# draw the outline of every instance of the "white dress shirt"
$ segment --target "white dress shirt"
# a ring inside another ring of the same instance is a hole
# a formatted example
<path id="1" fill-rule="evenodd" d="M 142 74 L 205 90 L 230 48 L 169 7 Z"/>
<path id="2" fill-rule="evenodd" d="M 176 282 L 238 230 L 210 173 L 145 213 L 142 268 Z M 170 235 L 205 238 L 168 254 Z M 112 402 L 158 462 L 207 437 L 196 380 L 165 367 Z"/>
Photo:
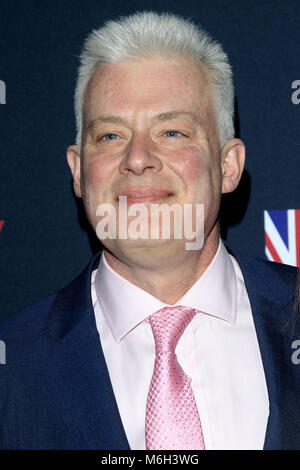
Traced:
<path id="1" fill-rule="evenodd" d="M 190 379 L 201 422 L 206 450 L 221 449 L 263 449 L 269 410 L 269 402 L 264 372 L 250 305 L 241 270 L 233 257 L 228 254 L 221 240 L 216 255 L 201 277 L 175 305 L 183 305 L 199 310 L 180 338 L 176 350 L 178 361 Z M 155 353 L 155 345 L 152 330 L 147 318 L 151 314 L 167 305 L 122 277 L 110 267 L 103 252 L 98 267 L 92 274 L 92 297 L 97 326 L 114 393 L 125 432 L 130 446 L 132 450 L 145 449 L 145 414 L 147 397 L 154 367 Z"/>

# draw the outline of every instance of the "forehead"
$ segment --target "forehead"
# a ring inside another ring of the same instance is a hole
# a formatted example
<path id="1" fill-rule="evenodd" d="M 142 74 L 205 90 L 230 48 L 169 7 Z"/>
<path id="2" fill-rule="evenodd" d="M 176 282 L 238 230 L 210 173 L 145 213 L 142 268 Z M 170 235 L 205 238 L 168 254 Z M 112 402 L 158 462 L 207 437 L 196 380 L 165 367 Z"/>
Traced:
<path id="1" fill-rule="evenodd" d="M 113 63 L 101 64 L 94 73 L 86 89 L 85 104 L 85 115 L 88 120 L 96 118 L 99 113 L 104 114 L 108 113 L 122 115 L 127 118 L 137 113 L 147 114 L 149 116 L 178 109 L 185 111 L 203 112 L 209 106 L 211 99 L 210 84 L 211 80 L 208 72 L 204 66 L 197 64 L 193 59 L 180 57 L 172 59 L 154 58 L 149 58 Z"/>

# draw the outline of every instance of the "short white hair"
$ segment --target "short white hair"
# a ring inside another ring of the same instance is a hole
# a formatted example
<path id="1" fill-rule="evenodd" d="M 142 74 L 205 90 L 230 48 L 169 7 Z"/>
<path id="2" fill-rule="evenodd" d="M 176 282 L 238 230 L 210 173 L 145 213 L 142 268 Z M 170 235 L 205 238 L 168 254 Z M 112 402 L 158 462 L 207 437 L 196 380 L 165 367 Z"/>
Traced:
<path id="1" fill-rule="evenodd" d="M 118 63 L 126 60 L 156 56 L 170 58 L 176 56 L 192 57 L 196 62 L 205 64 L 212 78 L 213 93 L 219 140 L 221 149 L 229 139 L 234 138 L 234 92 L 232 78 L 232 71 L 226 54 L 220 44 L 212 39 L 209 34 L 189 20 L 167 13 L 157 14 L 159 13 L 151 12 L 138 12 L 132 15 L 115 20 L 106 22 L 101 28 L 95 30 L 87 37 L 82 50 L 75 93 L 75 111 L 77 135 L 76 140 L 77 145 L 81 145 L 85 89 L 89 81 L 99 65 L 103 63 Z"/>

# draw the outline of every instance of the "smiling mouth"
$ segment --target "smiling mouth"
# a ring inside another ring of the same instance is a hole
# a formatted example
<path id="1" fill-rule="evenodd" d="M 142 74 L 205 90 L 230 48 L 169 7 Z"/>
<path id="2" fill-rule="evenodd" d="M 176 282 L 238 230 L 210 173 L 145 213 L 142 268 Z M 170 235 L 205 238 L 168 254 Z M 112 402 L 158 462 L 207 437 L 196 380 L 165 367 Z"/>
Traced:
<path id="1" fill-rule="evenodd" d="M 169 190 L 158 189 L 150 188 L 141 188 L 137 189 L 132 189 L 124 191 L 117 196 L 117 202 L 120 202 L 120 196 L 127 196 L 127 206 L 132 204 L 139 203 L 154 203 L 165 202 L 174 197 L 174 193 Z"/>

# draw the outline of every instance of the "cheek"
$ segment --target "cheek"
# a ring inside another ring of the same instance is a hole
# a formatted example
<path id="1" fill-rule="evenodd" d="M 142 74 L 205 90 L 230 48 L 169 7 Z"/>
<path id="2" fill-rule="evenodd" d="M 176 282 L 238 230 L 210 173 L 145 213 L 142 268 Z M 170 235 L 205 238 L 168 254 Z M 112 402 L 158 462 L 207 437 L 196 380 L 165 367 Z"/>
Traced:
<path id="1" fill-rule="evenodd" d="M 111 166 L 105 162 L 99 155 L 96 156 L 90 155 L 84 160 L 82 172 L 83 180 L 83 185 L 86 190 L 91 191 L 103 189 L 105 188 L 105 182 L 110 181 L 111 173 Z"/>
<path id="2" fill-rule="evenodd" d="M 190 182 L 196 181 L 200 178 L 208 177 L 208 176 L 211 171 L 211 162 L 208 153 L 205 149 L 197 147 L 191 146 L 186 146 L 177 151 L 172 153 L 172 157 L 169 161 L 169 165 L 183 180 L 187 184 Z"/>

